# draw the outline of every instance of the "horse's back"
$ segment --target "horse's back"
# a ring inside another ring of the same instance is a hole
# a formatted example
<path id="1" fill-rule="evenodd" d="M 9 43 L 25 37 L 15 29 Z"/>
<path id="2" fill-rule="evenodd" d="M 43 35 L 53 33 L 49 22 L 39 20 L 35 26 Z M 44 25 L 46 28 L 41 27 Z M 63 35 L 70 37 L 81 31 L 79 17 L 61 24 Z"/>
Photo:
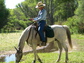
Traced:
<path id="1" fill-rule="evenodd" d="M 54 31 L 55 32 L 59 33 L 58 32 L 60 33 L 61 31 L 61 33 L 67 31 L 63 28 L 68 26 L 62 25 L 51 25 L 51 27 Z"/>
<path id="2" fill-rule="evenodd" d="M 66 39 L 66 35 L 67 37 L 66 33 L 66 29 L 63 27 L 68 27 L 65 25 L 51 25 L 51 28 L 54 30 L 55 38 L 60 39 Z"/>
<path id="3" fill-rule="evenodd" d="M 51 28 L 59 28 L 60 29 L 64 27 L 69 27 L 66 25 L 51 25 Z"/>

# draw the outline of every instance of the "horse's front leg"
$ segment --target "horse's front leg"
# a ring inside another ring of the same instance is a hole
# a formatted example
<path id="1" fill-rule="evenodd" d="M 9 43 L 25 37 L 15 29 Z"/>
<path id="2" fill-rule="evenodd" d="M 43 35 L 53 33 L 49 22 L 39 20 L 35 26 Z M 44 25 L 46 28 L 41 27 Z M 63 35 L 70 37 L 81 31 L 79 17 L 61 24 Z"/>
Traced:
<path id="1" fill-rule="evenodd" d="M 36 59 L 38 59 L 39 62 L 42 63 L 42 62 L 37 53 L 35 43 L 32 48 L 34 53 L 34 59 L 32 63 L 36 63 Z"/>

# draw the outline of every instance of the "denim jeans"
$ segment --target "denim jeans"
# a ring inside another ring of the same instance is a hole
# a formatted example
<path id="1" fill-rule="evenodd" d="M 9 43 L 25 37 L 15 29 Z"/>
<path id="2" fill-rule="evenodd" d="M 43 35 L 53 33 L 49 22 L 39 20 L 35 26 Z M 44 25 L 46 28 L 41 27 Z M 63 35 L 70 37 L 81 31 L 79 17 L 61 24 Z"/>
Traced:
<path id="1" fill-rule="evenodd" d="M 38 30 L 42 43 L 43 42 L 47 41 L 45 40 L 45 36 L 43 30 L 44 32 L 44 29 L 46 22 L 45 20 L 42 20 L 38 22 L 38 27 L 39 25 Z"/>

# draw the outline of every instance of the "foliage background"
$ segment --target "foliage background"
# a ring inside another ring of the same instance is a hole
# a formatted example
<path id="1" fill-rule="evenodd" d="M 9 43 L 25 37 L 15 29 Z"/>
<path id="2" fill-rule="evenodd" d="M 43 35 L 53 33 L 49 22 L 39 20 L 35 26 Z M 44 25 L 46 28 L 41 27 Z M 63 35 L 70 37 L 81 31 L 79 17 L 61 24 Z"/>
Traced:
<path id="1" fill-rule="evenodd" d="M 29 1 L 31 0 L 24 0 L 26 1 L 19 3 L 20 4 L 16 5 L 16 8 L 12 9 L 8 9 L 5 7 L 4 0 L 0 0 L 0 32 L 10 32 L 18 30 L 20 30 L 24 29 L 32 23 L 32 22 L 29 21 L 28 18 L 33 18 L 37 16 L 39 10 L 35 8 L 36 5 L 38 1 L 41 1 L 45 3 L 46 5 L 45 9 L 47 10 L 47 24 L 51 25 L 54 24 L 67 25 L 69 26 L 72 33 L 84 33 L 84 18 L 83 20 L 84 14 L 84 0 L 35 0 Z"/>

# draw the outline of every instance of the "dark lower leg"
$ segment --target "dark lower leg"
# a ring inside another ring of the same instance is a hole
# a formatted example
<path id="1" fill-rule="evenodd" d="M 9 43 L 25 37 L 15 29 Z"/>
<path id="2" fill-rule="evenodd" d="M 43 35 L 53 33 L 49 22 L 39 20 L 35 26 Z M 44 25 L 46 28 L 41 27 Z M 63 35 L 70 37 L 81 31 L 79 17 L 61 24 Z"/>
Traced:
<path id="1" fill-rule="evenodd" d="M 36 59 L 35 61 L 34 59 L 32 63 L 36 63 Z"/>
<path id="2" fill-rule="evenodd" d="M 67 47 L 66 54 L 66 56 L 65 60 L 66 58 L 65 62 L 67 63 L 68 59 L 69 61 L 68 56 L 68 49 Z"/>
<path id="3" fill-rule="evenodd" d="M 38 60 L 40 63 L 42 63 L 41 59 L 39 57 Z"/>

